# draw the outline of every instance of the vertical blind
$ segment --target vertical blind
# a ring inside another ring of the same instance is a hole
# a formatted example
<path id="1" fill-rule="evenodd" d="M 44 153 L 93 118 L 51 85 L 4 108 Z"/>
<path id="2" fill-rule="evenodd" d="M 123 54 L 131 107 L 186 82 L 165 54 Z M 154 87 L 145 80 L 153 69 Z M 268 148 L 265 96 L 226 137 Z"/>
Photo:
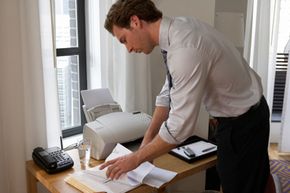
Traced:
<path id="1" fill-rule="evenodd" d="M 285 89 L 286 76 L 288 63 L 289 55 L 288 53 L 277 53 L 276 58 L 276 69 L 275 74 L 274 93 L 273 98 L 272 117 L 272 122 L 279 122 L 281 121 L 281 117 L 283 106 L 284 95 Z"/>

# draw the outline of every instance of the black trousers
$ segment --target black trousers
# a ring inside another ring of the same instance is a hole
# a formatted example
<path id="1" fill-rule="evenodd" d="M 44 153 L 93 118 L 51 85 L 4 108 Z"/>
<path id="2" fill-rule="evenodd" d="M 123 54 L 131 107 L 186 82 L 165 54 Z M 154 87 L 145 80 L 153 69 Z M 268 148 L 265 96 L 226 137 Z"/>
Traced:
<path id="1" fill-rule="evenodd" d="M 264 97 L 262 97 L 260 103 L 239 117 L 227 118 L 217 118 L 219 124 L 216 134 L 216 138 L 218 146 L 218 159 L 217 168 L 224 193 L 264 193 L 266 184 L 270 173 L 269 159 L 268 154 L 269 126 L 269 109 L 266 101 Z"/>

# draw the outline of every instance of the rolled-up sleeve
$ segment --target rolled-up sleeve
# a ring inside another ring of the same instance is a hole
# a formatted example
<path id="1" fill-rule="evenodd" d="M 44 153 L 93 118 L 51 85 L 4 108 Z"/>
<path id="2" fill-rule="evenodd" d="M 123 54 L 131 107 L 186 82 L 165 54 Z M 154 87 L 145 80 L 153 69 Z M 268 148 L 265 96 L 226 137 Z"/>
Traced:
<path id="1" fill-rule="evenodd" d="M 156 104 L 162 105 L 170 103 L 170 109 L 169 116 L 166 122 L 163 123 L 159 131 L 159 136 L 165 141 L 172 144 L 177 144 L 181 143 L 193 134 L 197 120 L 207 79 L 207 63 L 209 62 L 209 58 L 199 51 L 193 48 L 180 48 L 168 53 L 168 66 L 172 77 L 173 85 L 169 92 L 168 84 L 165 83 L 160 94 L 156 100 Z"/>
<path id="2" fill-rule="evenodd" d="M 160 106 L 169 107 L 170 105 L 169 87 L 169 85 L 167 77 L 166 78 L 165 82 L 159 94 L 156 98 L 155 106 L 156 104 L 156 106 Z"/>

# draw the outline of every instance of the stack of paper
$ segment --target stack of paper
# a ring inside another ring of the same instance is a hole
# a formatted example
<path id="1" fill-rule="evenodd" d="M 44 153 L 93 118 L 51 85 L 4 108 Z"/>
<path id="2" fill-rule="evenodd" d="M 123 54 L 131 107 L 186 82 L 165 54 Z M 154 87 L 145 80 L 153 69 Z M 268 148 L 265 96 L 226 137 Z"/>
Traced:
<path id="1" fill-rule="evenodd" d="M 165 183 L 169 181 L 175 177 L 177 173 L 159 168 L 148 162 L 145 162 L 135 169 L 123 175 L 117 180 L 113 180 L 107 179 L 106 174 L 106 167 L 104 170 L 100 170 L 98 166 L 72 174 L 64 180 L 68 183 L 82 191 L 90 193 L 93 192 L 121 193 L 126 192 L 142 184 L 146 184 L 158 188 Z M 106 161 L 131 153 L 132 152 L 120 144 L 117 145 L 112 152 L 108 157 Z"/>

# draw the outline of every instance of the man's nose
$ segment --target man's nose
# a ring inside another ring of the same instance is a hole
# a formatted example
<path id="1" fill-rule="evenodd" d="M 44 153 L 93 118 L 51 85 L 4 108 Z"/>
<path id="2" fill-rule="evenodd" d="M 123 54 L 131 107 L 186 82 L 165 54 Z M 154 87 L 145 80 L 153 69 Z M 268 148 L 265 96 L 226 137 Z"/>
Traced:
<path id="1" fill-rule="evenodd" d="M 131 53 L 133 50 L 132 46 L 131 46 L 127 44 L 126 47 L 129 53 Z"/>

